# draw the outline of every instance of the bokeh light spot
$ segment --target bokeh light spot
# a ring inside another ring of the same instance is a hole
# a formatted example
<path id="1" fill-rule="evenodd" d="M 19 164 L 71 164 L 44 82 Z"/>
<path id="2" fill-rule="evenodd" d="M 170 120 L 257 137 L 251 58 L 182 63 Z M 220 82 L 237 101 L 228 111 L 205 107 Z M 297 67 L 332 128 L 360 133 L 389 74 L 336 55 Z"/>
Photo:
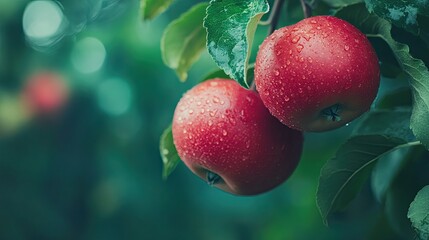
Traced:
<path id="1" fill-rule="evenodd" d="M 88 37 L 81 40 L 75 45 L 73 50 L 71 54 L 71 60 L 74 66 L 79 72 L 87 74 L 95 72 L 99 70 L 102 66 L 105 60 L 106 56 L 106 50 L 104 45 L 101 41 L 96 38 Z"/>
<path id="2" fill-rule="evenodd" d="M 100 108 L 108 114 L 117 116 L 126 113 L 129 109 L 131 104 L 132 98 L 132 94 L 131 89 L 128 83 L 121 79 L 114 78 L 103 81 L 98 87 L 97 90 L 97 97 Z"/>
<path id="3" fill-rule="evenodd" d="M 56 41 L 62 35 L 62 31 L 61 31 L 65 18 L 61 8 L 56 2 L 52 1 L 33 1 L 28 4 L 25 9 L 23 16 L 23 29 L 25 34 L 30 42 L 38 46 L 44 46 L 49 45 Z"/>

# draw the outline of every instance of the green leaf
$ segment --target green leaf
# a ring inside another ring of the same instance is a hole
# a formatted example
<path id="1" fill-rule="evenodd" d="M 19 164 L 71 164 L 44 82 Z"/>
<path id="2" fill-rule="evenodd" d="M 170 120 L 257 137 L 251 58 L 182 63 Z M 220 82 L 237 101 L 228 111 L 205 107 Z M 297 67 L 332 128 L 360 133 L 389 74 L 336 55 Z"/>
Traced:
<path id="1" fill-rule="evenodd" d="M 168 128 L 164 130 L 163 134 L 161 135 L 160 144 L 160 153 L 162 158 L 163 164 L 163 178 L 166 179 L 173 172 L 176 167 L 180 162 L 181 161 L 174 144 L 173 139 L 172 132 L 172 128 L 170 125 Z"/>
<path id="2" fill-rule="evenodd" d="M 401 139 L 388 137 L 381 135 L 364 135 L 350 138 L 345 144 L 341 146 L 334 158 L 328 161 L 322 169 L 317 192 L 317 203 L 322 217 L 325 224 L 328 225 L 328 217 L 333 213 L 344 208 L 359 192 L 363 184 L 368 178 L 375 163 L 382 157 L 398 149 L 409 147 L 420 144 L 416 142 L 412 143 L 407 143 Z"/>
<path id="3" fill-rule="evenodd" d="M 201 82 L 211 79 L 217 78 L 230 79 L 230 77 L 222 70 L 217 70 L 215 71 L 214 71 L 206 75 Z"/>
<path id="4" fill-rule="evenodd" d="M 395 90 L 387 94 L 381 99 L 377 102 L 376 107 L 380 109 L 387 109 L 392 110 L 396 108 L 406 107 L 410 107 L 412 104 L 412 94 L 410 88 L 406 87 L 404 87 Z"/>
<path id="5" fill-rule="evenodd" d="M 170 23 L 164 31 L 161 41 L 161 47 L 163 62 L 169 67 L 175 70 L 180 80 L 185 81 L 187 77 L 187 73 L 191 66 L 198 59 L 205 48 L 206 40 L 206 32 L 203 26 L 203 22 L 206 12 L 207 3 L 201 3 L 196 5 L 189 10 L 177 19 Z"/>
<path id="6" fill-rule="evenodd" d="M 411 221 L 413 227 L 418 234 L 420 239 L 429 239 L 429 185 L 427 185 L 418 192 L 413 202 L 411 204 L 407 216 Z"/>
<path id="7" fill-rule="evenodd" d="M 201 82 L 211 79 L 215 78 L 219 78 L 230 79 L 230 77 L 222 70 L 218 70 L 214 71 L 205 76 Z M 254 66 L 252 65 L 248 67 L 247 74 L 247 82 L 249 83 L 253 82 L 254 74 Z"/>
<path id="8" fill-rule="evenodd" d="M 323 2 L 324 2 L 331 7 L 337 8 L 342 7 L 343 7 L 354 4 L 363 2 L 363 0 L 323 0 Z"/>
<path id="9" fill-rule="evenodd" d="M 391 35 L 391 29 L 392 27 L 390 23 L 374 14 L 370 14 L 362 4 L 358 4 L 343 8 L 341 11 L 337 12 L 337 16 L 350 22 L 356 26 L 370 37 L 377 37 L 383 39 L 391 48 L 398 62 L 403 70 L 409 78 L 409 82 L 411 86 L 413 95 L 413 107 L 410 126 L 415 136 L 429 149 L 429 70 L 421 60 L 417 59 L 410 55 L 408 46 L 404 44 L 395 41 Z"/>
<path id="10" fill-rule="evenodd" d="M 409 127 L 411 111 L 408 109 L 402 109 L 394 111 L 384 110 L 374 110 L 365 115 L 365 116 L 354 130 L 353 135 L 375 135 L 373 134 L 382 135 L 398 138 L 403 140 L 407 142 L 415 141 L 415 137 Z"/>
<path id="11" fill-rule="evenodd" d="M 211 0 L 207 12 L 207 16 L 204 21 L 204 26 L 207 30 L 207 46 L 209 52 L 218 66 L 225 71 L 226 74 L 237 81 L 243 86 L 248 87 L 248 83 L 246 79 L 249 58 L 250 56 L 252 43 L 257 26 L 262 16 L 269 11 L 269 6 L 266 0 Z"/>
<path id="12" fill-rule="evenodd" d="M 172 4 L 173 0 L 141 0 L 141 9 L 143 16 L 143 20 L 149 20 L 154 18 L 163 12 Z"/>
<path id="13" fill-rule="evenodd" d="M 416 34 L 420 33 L 419 32 L 418 21 L 418 14 L 429 16 L 429 3 L 425 0 L 408 1 L 400 0 L 392 0 L 388 1 L 382 0 L 365 0 L 366 5 L 369 11 L 369 12 L 373 12 L 379 16 L 391 22 L 397 26 L 407 30 Z"/>
<path id="14" fill-rule="evenodd" d="M 371 186 L 374 194 L 377 200 L 381 203 L 383 202 L 387 191 L 395 178 L 402 168 L 404 164 L 411 159 L 407 156 L 412 149 L 413 148 L 402 148 L 392 152 L 392 153 L 387 156 L 380 158 L 377 162 L 372 172 L 371 179 Z"/>

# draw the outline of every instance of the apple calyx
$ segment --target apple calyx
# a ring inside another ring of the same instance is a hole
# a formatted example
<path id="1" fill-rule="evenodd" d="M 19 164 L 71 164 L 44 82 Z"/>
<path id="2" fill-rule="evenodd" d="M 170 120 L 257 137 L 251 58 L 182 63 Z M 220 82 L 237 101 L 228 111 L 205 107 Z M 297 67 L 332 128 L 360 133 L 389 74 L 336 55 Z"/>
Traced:
<path id="1" fill-rule="evenodd" d="M 342 109 L 340 105 L 341 104 L 336 104 L 322 110 L 321 115 L 325 117 L 328 121 L 337 122 L 341 121 L 342 119 L 340 115 Z"/>
<path id="2" fill-rule="evenodd" d="M 221 177 L 217 174 L 210 171 L 207 171 L 207 181 L 208 185 L 212 186 L 218 183 L 221 179 Z"/>

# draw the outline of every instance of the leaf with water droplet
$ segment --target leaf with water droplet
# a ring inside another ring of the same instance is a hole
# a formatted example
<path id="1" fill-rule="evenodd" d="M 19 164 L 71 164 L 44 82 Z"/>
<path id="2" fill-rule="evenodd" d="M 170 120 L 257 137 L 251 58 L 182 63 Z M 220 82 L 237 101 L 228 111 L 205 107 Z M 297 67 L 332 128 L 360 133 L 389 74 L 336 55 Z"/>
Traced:
<path id="1" fill-rule="evenodd" d="M 180 162 L 181 161 L 180 157 L 179 157 L 175 146 L 173 140 L 172 131 L 172 127 L 170 126 L 166 129 L 165 129 L 160 139 L 160 145 L 159 147 L 161 156 L 163 163 L 163 171 L 162 173 L 163 179 L 167 179 L 167 178 L 174 170 Z"/>
<path id="2" fill-rule="evenodd" d="M 258 23 L 263 15 L 268 12 L 269 8 L 268 2 L 265 0 L 211 0 L 207 11 L 207 15 L 204 21 L 204 26 L 207 30 L 207 47 L 210 54 L 218 66 L 225 71 L 225 73 L 238 82 L 243 86 L 248 87 L 250 83 L 246 82 L 248 63 L 254 36 Z"/>
<path id="3" fill-rule="evenodd" d="M 200 56 L 205 47 L 206 41 L 206 32 L 202 24 L 205 15 L 207 3 L 201 3 L 196 5 L 189 10 L 177 19 L 170 23 L 165 30 L 162 37 L 161 42 L 162 59 L 167 66 L 175 70 L 180 80 L 185 81 L 188 75 L 187 73 L 190 68 Z"/>
<path id="4" fill-rule="evenodd" d="M 381 0 L 365 0 L 366 5 L 370 12 L 374 12 L 376 14 L 380 17 L 392 23 L 396 26 L 404 29 L 417 35 L 420 31 L 419 24 L 418 20 L 422 21 L 425 19 L 417 16 L 422 15 L 429 16 L 429 3 L 423 0 L 415 1 L 411 1 L 393 0 L 389 1 Z"/>

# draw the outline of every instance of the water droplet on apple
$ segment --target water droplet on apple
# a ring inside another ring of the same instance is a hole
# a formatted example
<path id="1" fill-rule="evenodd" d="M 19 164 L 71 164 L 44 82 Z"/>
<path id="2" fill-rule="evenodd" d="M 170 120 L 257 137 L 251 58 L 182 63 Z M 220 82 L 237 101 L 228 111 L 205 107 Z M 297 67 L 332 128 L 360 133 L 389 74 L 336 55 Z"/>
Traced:
<path id="1" fill-rule="evenodd" d="M 303 50 L 304 46 L 300 44 L 297 46 L 297 51 L 300 52 Z"/>
<path id="2" fill-rule="evenodd" d="M 317 24 L 317 21 L 315 20 L 311 20 L 310 23 L 315 24 Z"/>
<path id="3" fill-rule="evenodd" d="M 298 92 L 299 91 L 299 93 L 303 93 L 303 89 L 302 88 L 299 88 Z M 305 78 L 302 78 L 305 79 Z M 304 77 L 304 76 L 303 76 Z"/>
<path id="4" fill-rule="evenodd" d="M 290 65 L 291 61 L 290 63 L 290 60 L 287 60 L 286 63 L 288 65 Z"/>
<path id="5" fill-rule="evenodd" d="M 218 97 L 214 97 L 213 100 L 214 103 L 219 103 L 220 99 Z"/>
<path id="6" fill-rule="evenodd" d="M 322 28 L 319 26 L 315 27 L 319 30 Z"/>
<path id="7" fill-rule="evenodd" d="M 217 111 L 218 110 L 214 110 L 210 112 L 210 116 L 214 117 L 216 115 Z"/>
<path id="8" fill-rule="evenodd" d="M 204 114 L 205 110 L 206 109 L 201 109 L 201 112 L 199 113 Z"/>
<path id="9" fill-rule="evenodd" d="M 347 45 L 345 45 L 344 48 L 345 51 L 347 51 L 351 48 Z"/>
<path id="10" fill-rule="evenodd" d="M 300 36 L 295 36 L 291 41 L 292 43 L 296 43 L 300 40 Z"/>
<path id="11" fill-rule="evenodd" d="M 227 136 L 228 132 L 225 130 L 223 130 L 222 133 L 223 136 Z"/>
<path id="12" fill-rule="evenodd" d="M 209 127 L 210 126 L 214 125 L 213 124 L 213 123 L 210 119 L 208 122 Z"/>
<path id="13" fill-rule="evenodd" d="M 291 100 L 290 99 L 287 95 L 285 98 L 286 103 L 287 102 Z"/>
<path id="14" fill-rule="evenodd" d="M 184 128 L 183 133 L 186 134 L 187 132 L 186 128 L 185 130 Z"/>
<path id="15" fill-rule="evenodd" d="M 275 76 L 279 76 L 280 74 L 281 73 L 277 70 L 274 70 L 274 72 Z"/>
<path id="16" fill-rule="evenodd" d="M 194 112 L 193 110 L 189 110 L 188 112 L 191 116 Z"/>

